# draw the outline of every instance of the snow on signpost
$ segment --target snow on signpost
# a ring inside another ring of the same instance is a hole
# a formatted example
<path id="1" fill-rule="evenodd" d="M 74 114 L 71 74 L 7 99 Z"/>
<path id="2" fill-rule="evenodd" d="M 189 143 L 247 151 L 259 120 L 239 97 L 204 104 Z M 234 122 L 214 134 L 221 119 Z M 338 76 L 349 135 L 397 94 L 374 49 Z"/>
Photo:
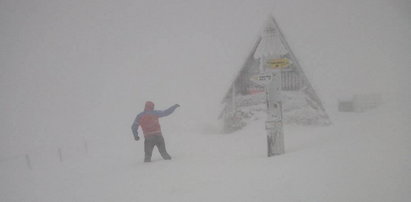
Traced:
<path id="1" fill-rule="evenodd" d="M 267 117 L 265 125 L 265 128 L 267 132 L 267 153 L 269 157 L 275 155 L 284 154 L 284 140 L 282 116 L 281 85 L 281 69 L 289 66 L 290 63 L 288 59 L 283 57 L 287 52 L 282 43 L 280 37 L 279 32 L 275 27 L 273 21 L 269 20 L 262 34 L 262 38 L 256 49 L 254 56 L 255 58 L 260 60 L 260 74 L 252 77 L 251 80 L 264 86 L 265 86 L 267 109 Z"/>

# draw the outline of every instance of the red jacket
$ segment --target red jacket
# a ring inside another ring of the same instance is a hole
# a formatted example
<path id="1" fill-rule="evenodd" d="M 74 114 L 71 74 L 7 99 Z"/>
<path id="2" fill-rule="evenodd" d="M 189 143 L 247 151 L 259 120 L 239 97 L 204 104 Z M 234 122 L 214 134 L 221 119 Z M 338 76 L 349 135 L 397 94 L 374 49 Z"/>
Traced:
<path id="1" fill-rule="evenodd" d="M 161 132 L 161 128 L 159 122 L 159 118 L 162 117 L 170 115 L 179 105 L 176 104 L 165 110 L 154 110 L 154 103 L 150 101 L 146 101 L 145 107 L 144 111 L 137 115 L 137 116 L 132 126 L 132 129 L 134 136 L 138 136 L 138 128 L 140 125 L 143 131 L 144 137 L 147 137 L 153 135 L 162 135 Z"/>

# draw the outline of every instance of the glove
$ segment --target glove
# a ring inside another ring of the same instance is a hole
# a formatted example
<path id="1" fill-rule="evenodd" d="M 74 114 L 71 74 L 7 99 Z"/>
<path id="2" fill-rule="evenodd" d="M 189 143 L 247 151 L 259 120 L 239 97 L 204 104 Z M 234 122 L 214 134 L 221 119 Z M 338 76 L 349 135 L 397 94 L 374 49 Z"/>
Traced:
<path id="1" fill-rule="evenodd" d="M 134 139 L 137 141 L 140 139 L 139 136 L 134 136 Z"/>

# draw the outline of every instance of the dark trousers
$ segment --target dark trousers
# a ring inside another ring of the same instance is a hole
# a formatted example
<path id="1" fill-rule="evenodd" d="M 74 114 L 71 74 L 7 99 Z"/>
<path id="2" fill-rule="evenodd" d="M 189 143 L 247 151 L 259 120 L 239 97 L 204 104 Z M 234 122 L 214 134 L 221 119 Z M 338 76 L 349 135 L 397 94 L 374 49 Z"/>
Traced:
<path id="1" fill-rule="evenodd" d="M 154 146 L 158 146 L 157 147 L 163 159 L 168 160 L 172 159 L 171 158 L 171 156 L 167 153 L 164 139 L 162 135 L 151 135 L 153 136 L 145 137 L 144 145 L 145 155 L 145 162 L 149 162 L 151 161 L 152 153 Z"/>

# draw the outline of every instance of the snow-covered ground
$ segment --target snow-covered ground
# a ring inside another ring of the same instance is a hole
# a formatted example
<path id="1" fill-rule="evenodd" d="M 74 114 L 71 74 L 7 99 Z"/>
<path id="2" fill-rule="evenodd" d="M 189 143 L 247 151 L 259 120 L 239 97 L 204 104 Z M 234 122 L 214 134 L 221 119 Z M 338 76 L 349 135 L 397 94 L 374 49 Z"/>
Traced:
<path id="1" fill-rule="evenodd" d="M 262 121 L 257 121 L 240 131 L 230 134 L 221 134 L 214 131 L 212 127 L 195 130 L 171 127 L 172 115 L 162 120 L 169 152 L 174 158 L 170 161 L 163 161 L 155 149 L 152 163 L 143 163 L 143 142 L 133 142 L 131 135 L 126 142 L 100 142 L 90 143 L 88 155 L 79 151 L 68 154 L 66 161 L 60 162 L 55 154 L 53 163 L 43 164 L 32 163 L 33 169 L 29 170 L 23 160 L 7 167 L 2 164 L 0 178 L 2 185 L 0 201 L 177 201 L 349 201 L 408 201 L 410 197 L 411 177 L 411 161 L 409 157 L 411 146 L 410 128 L 403 116 L 407 114 L 385 104 L 378 109 L 363 113 L 334 113 L 333 125 L 327 127 L 285 126 L 286 154 L 267 158 L 264 125 Z M 184 106 L 174 114 L 184 114 Z"/>

